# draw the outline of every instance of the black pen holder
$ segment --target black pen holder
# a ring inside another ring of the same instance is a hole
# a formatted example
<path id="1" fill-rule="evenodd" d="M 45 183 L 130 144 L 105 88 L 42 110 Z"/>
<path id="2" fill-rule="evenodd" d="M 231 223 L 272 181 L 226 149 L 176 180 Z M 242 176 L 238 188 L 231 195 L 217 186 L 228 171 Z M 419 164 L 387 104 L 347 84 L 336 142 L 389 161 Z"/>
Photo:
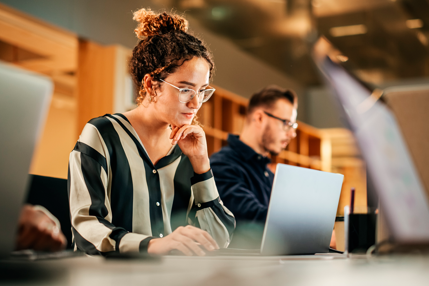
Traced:
<path id="1" fill-rule="evenodd" d="M 366 214 L 349 214 L 345 216 L 345 248 L 346 252 L 351 253 L 365 253 L 369 248 L 375 244 L 376 238 L 376 228 L 377 214 L 373 213 L 368 213 Z"/>

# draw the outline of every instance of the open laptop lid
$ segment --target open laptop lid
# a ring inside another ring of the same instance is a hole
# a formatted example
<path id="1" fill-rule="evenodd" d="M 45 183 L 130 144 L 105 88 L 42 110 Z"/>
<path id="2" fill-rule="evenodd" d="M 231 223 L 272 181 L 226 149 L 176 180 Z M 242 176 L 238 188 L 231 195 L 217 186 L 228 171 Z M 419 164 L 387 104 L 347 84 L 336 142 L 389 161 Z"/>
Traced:
<path id="1" fill-rule="evenodd" d="M 395 117 L 412 158 L 414 164 L 418 172 L 427 196 L 429 196 L 429 150 L 428 146 L 429 142 L 429 132 L 424 132 L 428 127 L 429 93 L 429 84 L 420 85 L 395 86 L 385 89 L 383 95 L 387 104 Z"/>
<path id="2" fill-rule="evenodd" d="M 371 91 L 367 88 L 337 63 L 331 60 L 330 56 L 335 50 L 326 39 L 322 38 L 316 43 L 314 50 L 314 59 L 326 83 L 331 90 L 347 122 L 354 134 L 368 168 L 370 177 L 377 193 L 386 216 L 387 223 L 395 241 L 404 244 L 417 244 L 429 242 L 429 211 L 428 202 L 421 182 L 395 119 L 390 110 L 378 99 L 381 95 Z"/>
<path id="3" fill-rule="evenodd" d="M 0 238 L 0 257 L 7 257 L 14 248 L 18 217 L 23 203 L 27 187 L 29 170 L 35 146 L 40 136 L 49 105 L 53 86 L 51 81 L 47 78 L 25 71 L 0 63 L 0 132 L 1 136 L 0 145 L 0 227 L 2 231 Z"/>
<path id="4" fill-rule="evenodd" d="M 261 247 L 261 254 L 267 255 L 304 254 L 325 253 L 329 251 L 329 245 L 333 229 L 344 176 L 340 174 L 336 174 L 282 164 L 278 164 L 274 180 L 268 211 Z"/>

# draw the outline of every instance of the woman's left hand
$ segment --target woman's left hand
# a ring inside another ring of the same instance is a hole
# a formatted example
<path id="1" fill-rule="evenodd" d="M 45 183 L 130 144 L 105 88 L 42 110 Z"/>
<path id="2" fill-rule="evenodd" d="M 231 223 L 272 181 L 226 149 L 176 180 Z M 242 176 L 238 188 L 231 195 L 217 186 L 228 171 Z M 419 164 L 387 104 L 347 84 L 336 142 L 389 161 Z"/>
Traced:
<path id="1" fill-rule="evenodd" d="M 189 158 L 192 165 L 195 173 L 200 174 L 207 172 L 210 168 L 207 149 L 207 143 L 204 131 L 200 126 L 194 125 L 184 125 L 180 127 L 172 126 L 172 131 L 170 137 L 172 140 L 172 144 L 178 144 L 183 153 Z"/>

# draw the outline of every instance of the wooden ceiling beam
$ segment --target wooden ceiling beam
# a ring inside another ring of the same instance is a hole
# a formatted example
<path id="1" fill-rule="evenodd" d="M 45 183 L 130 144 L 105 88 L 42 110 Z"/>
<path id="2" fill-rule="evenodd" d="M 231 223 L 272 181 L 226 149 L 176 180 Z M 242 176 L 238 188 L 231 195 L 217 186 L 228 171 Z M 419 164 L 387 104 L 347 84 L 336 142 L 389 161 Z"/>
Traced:
<path id="1" fill-rule="evenodd" d="M 48 59 L 38 59 L 31 60 L 19 64 L 22 66 L 28 66 L 29 69 L 41 72 L 45 72 L 53 70 L 62 70 L 73 71 L 77 69 L 77 63 L 78 39 L 76 35 L 67 31 L 58 29 L 34 19 L 31 17 L 4 6 L 0 4 L 0 40 L 9 44 L 20 48 L 41 56 Z M 54 62 L 57 68 L 51 69 Z M 30 67 L 35 65 L 36 69 Z"/>
<path id="2" fill-rule="evenodd" d="M 43 58 L 41 59 L 35 59 L 16 62 L 13 63 L 25 69 L 31 70 L 35 72 L 46 74 L 56 73 L 62 71 L 67 72 L 76 70 L 76 65 L 68 60 L 66 59 L 53 58 L 53 59 L 49 58 L 45 59 Z"/>
<path id="3" fill-rule="evenodd" d="M 77 48 L 77 35 L 71 32 L 53 25 L 47 23 L 29 15 L 16 10 L 4 5 L 0 4 L 0 22 L 8 23 L 8 24 L 18 28 L 24 29 L 30 31 L 35 34 L 39 35 L 43 35 L 45 38 L 58 43 L 64 46 L 71 48 Z"/>

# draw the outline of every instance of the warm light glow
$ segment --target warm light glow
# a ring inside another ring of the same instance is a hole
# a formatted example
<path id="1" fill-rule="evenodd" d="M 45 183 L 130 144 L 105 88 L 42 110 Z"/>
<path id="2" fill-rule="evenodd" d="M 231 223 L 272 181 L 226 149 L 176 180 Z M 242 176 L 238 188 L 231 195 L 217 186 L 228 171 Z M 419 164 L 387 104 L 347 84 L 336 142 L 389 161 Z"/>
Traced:
<path id="1" fill-rule="evenodd" d="M 338 27 L 334 27 L 330 29 L 330 34 L 334 37 L 338 37 L 354 35 L 365 34 L 367 31 L 367 29 L 365 25 L 361 24 L 357 25 L 343 26 Z"/>
<path id="2" fill-rule="evenodd" d="M 337 59 L 342 62 L 347 62 L 349 58 L 347 56 L 341 55 L 337 55 Z"/>
<path id="3" fill-rule="evenodd" d="M 277 22 L 272 28 L 272 30 L 277 32 L 283 35 L 294 37 L 304 37 L 308 35 L 311 31 L 311 22 L 310 22 L 309 18 L 304 15 L 296 15 L 287 18 L 283 20 L 281 24 L 277 24 Z"/>
<path id="4" fill-rule="evenodd" d="M 406 21 L 406 26 L 411 29 L 421 28 L 423 27 L 423 23 L 421 19 L 410 19 Z"/>
<path id="5" fill-rule="evenodd" d="M 180 3 L 181 8 L 184 9 L 200 9 L 205 7 L 206 5 L 207 4 L 203 1 L 205 0 L 182 0 Z"/>
<path id="6" fill-rule="evenodd" d="M 423 45 L 428 46 L 428 40 L 426 36 L 421 32 L 419 32 L 421 31 L 417 32 L 417 36 L 419 40 Z"/>
<path id="7" fill-rule="evenodd" d="M 321 6 L 321 3 L 317 0 L 313 0 L 311 3 L 313 7 L 317 8 Z"/>

